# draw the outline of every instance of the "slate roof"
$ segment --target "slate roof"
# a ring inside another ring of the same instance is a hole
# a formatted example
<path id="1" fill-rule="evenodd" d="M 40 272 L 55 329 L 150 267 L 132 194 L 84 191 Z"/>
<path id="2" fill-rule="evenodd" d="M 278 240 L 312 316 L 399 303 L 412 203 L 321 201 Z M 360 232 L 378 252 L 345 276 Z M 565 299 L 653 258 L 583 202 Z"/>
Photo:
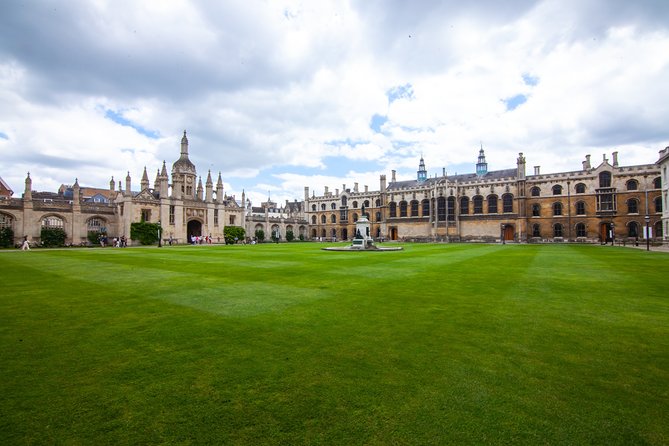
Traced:
<path id="1" fill-rule="evenodd" d="M 464 182 L 494 180 L 499 180 L 505 178 L 515 178 L 517 173 L 517 169 L 513 168 L 511 169 L 507 169 L 487 172 L 485 175 L 480 176 L 475 173 L 462 174 L 456 175 L 449 175 L 445 177 L 437 177 L 429 178 L 425 181 L 421 183 L 416 180 L 401 181 L 391 182 L 387 187 L 387 191 L 409 188 L 429 187 L 434 186 L 435 183 L 439 184 L 444 182 L 444 180 L 451 181 L 456 181 L 460 183 Z"/>

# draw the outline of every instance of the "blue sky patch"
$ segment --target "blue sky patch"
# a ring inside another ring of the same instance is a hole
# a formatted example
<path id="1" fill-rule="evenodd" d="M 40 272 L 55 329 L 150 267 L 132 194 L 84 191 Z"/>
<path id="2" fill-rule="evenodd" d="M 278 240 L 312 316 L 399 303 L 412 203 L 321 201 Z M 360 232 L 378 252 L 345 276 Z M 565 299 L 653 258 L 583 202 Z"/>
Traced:
<path id="1" fill-rule="evenodd" d="M 125 126 L 130 127 L 134 129 L 139 133 L 152 139 L 157 139 L 159 135 L 158 131 L 148 130 L 129 120 L 122 116 L 122 112 L 113 111 L 109 109 L 105 111 L 105 118 L 109 119 L 118 124 Z"/>
<path id="2" fill-rule="evenodd" d="M 523 94 L 519 94 L 514 96 L 513 97 L 502 100 L 505 104 L 508 112 L 515 109 L 519 106 L 527 101 L 527 97 Z"/>
<path id="3" fill-rule="evenodd" d="M 414 100 L 414 94 L 412 85 L 408 82 L 407 84 L 394 87 L 388 90 L 386 93 L 389 103 L 391 103 L 397 100 L 401 99 Z"/>
<path id="4" fill-rule="evenodd" d="M 377 115 L 379 114 L 374 114 L 372 117 L 370 124 L 370 128 L 377 133 L 382 133 L 381 128 L 388 120 L 387 116 Z"/>
<path id="5" fill-rule="evenodd" d="M 4 132 L 0 132 L 0 138 L 2 139 L 9 140 L 9 138 Z"/>
<path id="6" fill-rule="evenodd" d="M 533 76 L 525 72 L 522 76 L 524 83 L 529 86 L 535 86 L 538 84 L 539 80 L 538 76 Z"/>

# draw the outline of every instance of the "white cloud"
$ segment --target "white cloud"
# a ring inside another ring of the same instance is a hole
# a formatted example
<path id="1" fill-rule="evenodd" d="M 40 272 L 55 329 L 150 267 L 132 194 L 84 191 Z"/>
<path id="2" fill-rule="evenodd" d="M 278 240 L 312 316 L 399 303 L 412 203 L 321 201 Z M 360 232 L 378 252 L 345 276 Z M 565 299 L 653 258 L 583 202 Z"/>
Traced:
<path id="1" fill-rule="evenodd" d="M 0 132 L 0 151 L 11 164 L 0 175 L 19 191 L 29 169 L 36 189 L 51 189 L 78 176 L 84 184 L 105 187 L 111 175 L 124 177 L 128 169 L 137 185 L 145 165 L 151 176 L 165 159 L 169 167 L 178 156 L 181 131 L 188 129 L 191 157 L 201 173 L 222 171 L 227 190 L 240 197 L 243 188 L 256 205 L 270 188 L 276 201 L 302 199 L 304 185 L 318 191 L 356 182 L 378 188 L 378 175 L 396 168 L 399 177 L 413 177 L 422 153 L 431 173 L 469 165 L 472 171 L 481 142 L 492 170 L 513 167 L 518 152 L 524 152 L 529 165 L 542 165 L 542 171 L 576 170 L 587 152 L 595 157 L 618 149 L 622 163 L 652 163 L 669 138 L 665 117 L 669 115 L 669 4 L 662 2 L 522 0 L 510 2 L 428 1 L 418 6 L 404 2 L 354 1 L 301 2 L 295 1 L 124 3 L 101 1 L 53 4 L 46 2 L 10 3 L 0 18 Z M 388 90 L 405 85 L 414 93 L 388 102 Z M 388 117 L 380 134 L 369 127 L 373 115 Z M 105 116 L 106 109 L 122 115 L 132 126 L 119 124 Z M 504 101 L 520 94 L 527 100 L 510 111 Z M 158 133 L 157 139 L 141 134 L 136 128 Z"/>

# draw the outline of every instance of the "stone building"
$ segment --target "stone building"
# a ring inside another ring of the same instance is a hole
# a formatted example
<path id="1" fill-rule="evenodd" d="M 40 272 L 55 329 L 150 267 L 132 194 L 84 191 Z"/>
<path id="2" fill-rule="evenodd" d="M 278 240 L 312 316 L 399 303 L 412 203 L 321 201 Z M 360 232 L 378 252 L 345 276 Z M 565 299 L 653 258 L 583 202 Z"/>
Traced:
<path id="1" fill-rule="evenodd" d="M 669 241 L 669 147 L 667 147 L 660 151 L 660 157 L 657 163 L 661 173 L 661 182 L 662 188 L 661 192 L 662 220 L 662 232 L 657 232 L 656 237 L 659 233 L 663 235 L 665 240 Z"/>
<path id="2" fill-rule="evenodd" d="M 305 240 L 308 236 L 308 224 L 303 209 L 303 203 L 296 200 L 293 202 L 286 201 L 285 206 L 281 207 L 274 202 L 270 198 L 265 202 L 261 203 L 261 207 L 254 207 L 248 200 L 246 211 L 246 221 L 245 232 L 249 238 L 254 238 L 255 234 L 257 230 L 262 230 L 266 240 L 276 237 L 280 240 L 286 240 L 286 236 L 289 231 L 292 232 L 295 240 Z"/>
<path id="3" fill-rule="evenodd" d="M 372 191 L 366 186 L 360 191 L 357 182 L 351 190 L 345 186 L 332 192 L 326 187 L 323 196 L 309 195 L 309 188 L 305 187 L 305 212 L 310 225 L 309 232 L 312 239 L 339 240 L 352 238 L 355 222 L 365 212 L 370 220 L 372 233 L 375 239 L 429 241 L 494 241 L 499 240 L 537 242 L 581 241 L 586 242 L 605 242 L 614 238 L 631 243 L 642 237 L 647 215 L 655 238 L 663 235 L 662 217 L 663 207 L 659 165 L 619 166 L 617 151 L 612 154 L 612 161 L 604 155 L 600 164 L 593 168 L 588 154 L 580 170 L 542 175 L 538 165 L 531 176 L 526 174 L 526 161 L 522 153 L 517 158 L 515 168 L 489 171 L 484 151 L 481 147 L 474 173 L 448 176 L 444 171 L 441 176 L 428 178 L 424 160 L 420 159 L 416 180 L 398 181 L 394 170 L 388 184 L 385 175 L 380 175 L 379 190 Z"/>
<path id="4" fill-rule="evenodd" d="M 0 227 L 12 227 L 17 242 L 27 235 L 31 242 L 39 242 L 41 229 L 45 227 L 62 228 L 66 234 L 66 244 L 86 244 L 90 232 L 104 233 L 110 238 L 124 236 L 129 239 L 131 223 L 142 221 L 160 223 L 163 229 L 163 240 L 171 238 L 177 243 L 187 243 L 193 235 L 211 236 L 214 241 L 223 241 L 223 228 L 227 225 L 245 226 L 245 209 L 234 198 L 225 195 L 220 172 L 215 187 L 209 171 L 204 187 L 194 165 L 189 159 L 188 140 L 184 131 L 179 159 L 172 165 L 171 182 L 164 162 L 158 171 L 152 188 L 145 167 L 138 191 L 133 191 L 132 182 L 129 172 L 125 179 L 125 189 L 119 181 L 117 190 L 112 176 L 108 191 L 92 188 L 82 188 L 76 179 L 72 186 L 61 186 L 58 192 L 33 192 L 29 173 L 25 181 L 25 189 L 22 198 L 3 197 L 0 201 Z"/>

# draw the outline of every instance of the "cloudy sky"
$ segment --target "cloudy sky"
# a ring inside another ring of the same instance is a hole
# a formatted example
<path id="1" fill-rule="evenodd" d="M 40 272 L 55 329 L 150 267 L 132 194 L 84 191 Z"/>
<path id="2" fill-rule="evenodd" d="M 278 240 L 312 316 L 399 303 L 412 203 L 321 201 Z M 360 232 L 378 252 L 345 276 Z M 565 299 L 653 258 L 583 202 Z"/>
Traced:
<path id="1" fill-rule="evenodd" d="M 545 172 L 578 170 L 586 153 L 597 163 L 617 149 L 621 165 L 655 163 L 659 150 L 669 145 L 669 0 L 559 0 L 325 1 L 242 0 L 236 1 L 4 0 L 0 17 L 0 176 L 21 196 L 26 173 L 30 172 L 35 190 L 54 190 L 63 183 L 106 188 L 112 175 L 118 183 L 129 170 L 136 190 L 145 165 L 152 183 L 163 160 L 170 166 L 178 158 L 183 130 L 188 130 L 191 157 L 204 181 L 208 170 L 222 175 L 227 193 L 240 197 L 243 189 L 256 206 L 270 194 L 275 201 L 302 199 L 305 185 L 317 194 L 357 182 L 378 190 L 379 176 L 397 170 L 398 179 L 413 179 L 422 154 L 430 174 L 472 172 L 482 143 L 491 170 L 514 167 L 518 152 L 524 152 L 530 173 L 536 164 Z"/>

